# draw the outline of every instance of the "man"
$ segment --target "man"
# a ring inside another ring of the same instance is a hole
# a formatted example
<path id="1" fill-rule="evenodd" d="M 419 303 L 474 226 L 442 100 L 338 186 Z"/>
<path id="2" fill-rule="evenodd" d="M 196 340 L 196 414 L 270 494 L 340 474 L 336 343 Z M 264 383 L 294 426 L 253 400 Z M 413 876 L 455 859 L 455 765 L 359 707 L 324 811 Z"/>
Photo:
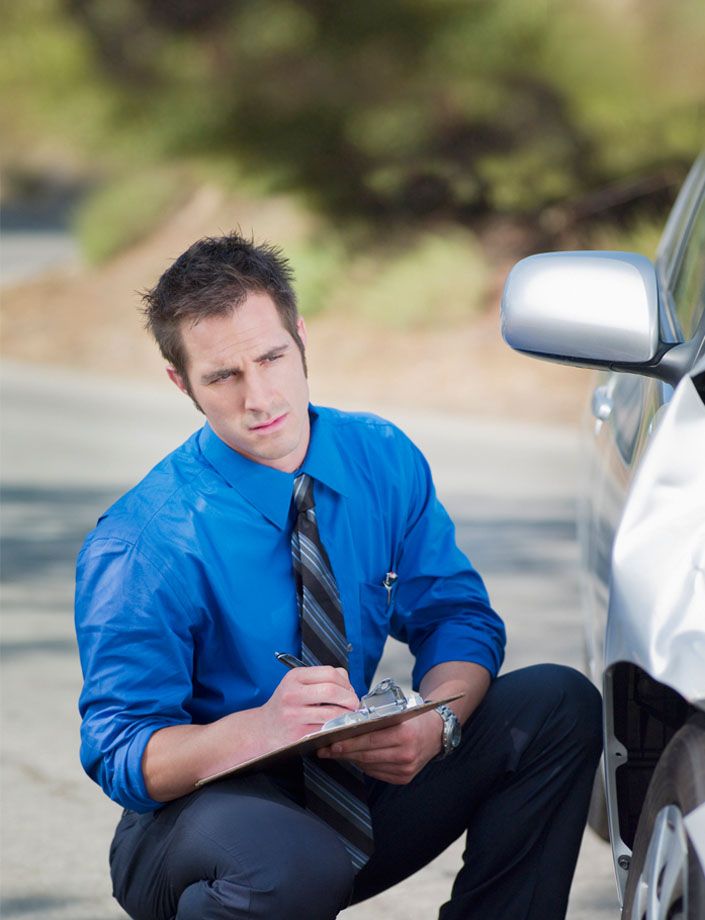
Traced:
<path id="1" fill-rule="evenodd" d="M 305 359 L 306 328 L 297 312 L 290 268 L 278 251 L 234 235 L 198 241 L 173 264 L 145 297 L 147 322 L 168 364 L 167 374 L 204 414 L 207 423 L 102 517 L 78 556 L 76 623 L 85 681 L 81 698 L 83 767 L 124 810 L 110 852 L 115 897 L 136 920 L 231 918 L 332 918 L 347 905 L 373 895 L 417 870 L 468 829 L 468 849 L 442 918 L 552 918 L 564 915 L 600 745 L 600 697 L 583 677 L 570 669 L 541 665 L 494 679 L 503 659 L 504 631 L 477 572 L 455 544 L 453 525 L 435 495 L 428 465 L 413 444 L 394 426 L 376 417 L 310 406 Z M 368 688 L 388 634 L 407 642 L 416 660 L 412 682 L 426 699 L 460 698 L 397 726 L 348 740 L 277 767 L 229 777 L 196 789 L 195 782 L 300 738 L 331 718 L 355 709 Z M 274 657 L 277 651 L 303 657 L 306 666 L 288 670 Z"/>

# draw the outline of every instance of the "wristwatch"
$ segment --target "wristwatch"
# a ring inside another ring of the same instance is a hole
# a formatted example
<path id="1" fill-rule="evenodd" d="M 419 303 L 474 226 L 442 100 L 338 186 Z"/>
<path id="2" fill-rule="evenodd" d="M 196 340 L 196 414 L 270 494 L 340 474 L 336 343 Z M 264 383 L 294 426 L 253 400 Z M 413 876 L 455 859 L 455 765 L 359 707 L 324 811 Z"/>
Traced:
<path id="1" fill-rule="evenodd" d="M 442 704 L 434 708 L 439 713 L 444 722 L 442 740 L 442 749 L 437 759 L 443 759 L 459 747 L 461 736 L 461 726 L 456 714 L 446 705 Z"/>

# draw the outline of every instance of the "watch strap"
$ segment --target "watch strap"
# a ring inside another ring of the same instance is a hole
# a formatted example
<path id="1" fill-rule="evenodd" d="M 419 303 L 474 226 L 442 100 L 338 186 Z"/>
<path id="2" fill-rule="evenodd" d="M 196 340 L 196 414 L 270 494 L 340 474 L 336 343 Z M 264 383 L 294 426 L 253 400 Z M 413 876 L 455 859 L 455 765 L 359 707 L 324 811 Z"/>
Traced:
<path id="1" fill-rule="evenodd" d="M 435 708 L 443 720 L 442 749 L 437 759 L 443 759 L 451 753 L 458 747 L 460 739 L 460 723 L 454 712 L 446 704 L 441 704 Z"/>

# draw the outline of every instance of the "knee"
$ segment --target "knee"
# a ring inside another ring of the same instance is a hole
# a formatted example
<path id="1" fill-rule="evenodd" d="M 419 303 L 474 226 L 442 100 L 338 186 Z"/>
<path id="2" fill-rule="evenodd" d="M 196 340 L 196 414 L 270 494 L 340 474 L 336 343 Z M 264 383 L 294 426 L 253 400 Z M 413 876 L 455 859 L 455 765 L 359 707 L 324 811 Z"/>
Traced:
<path id="1" fill-rule="evenodd" d="M 553 664 L 543 664 L 531 669 L 535 671 L 536 684 L 546 706 L 551 714 L 551 721 L 568 736 L 573 744 L 578 744 L 597 760 L 602 748 L 602 700 L 601 695 L 588 678 L 574 668 Z"/>
<path id="2" fill-rule="evenodd" d="M 239 859 L 227 859 L 214 866 L 212 878 L 196 880 L 186 887 L 179 899 L 176 920 L 200 920 L 204 917 L 232 920 L 237 917 L 265 920 L 275 917 L 279 920 L 331 920 L 348 904 L 354 880 L 354 870 L 343 846 L 329 828 L 322 827 L 320 837 L 325 839 L 325 846 L 321 846 L 309 829 L 300 840 L 286 840 L 286 833 L 282 834 L 281 847 L 274 847 L 246 870 Z"/>
<path id="3" fill-rule="evenodd" d="M 287 859 L 280 864 L 275 875 L 275 884 L 257 893 L 255 899 L 261 900 L 263 917 L 289 918 L 297 920 L 302 917 L 313 920 L 328 920 L 336 915 L 348 905 L 353 887 L 355 872 L 347 852 L 337 836 L 328 827 L 321 824 L 322 845 L 308 846 L 296 845 L 289 850 Z"/>
<path id="4" fill-rule="evenodd" d="M 354 878 L 353 868 L 343 844 L 332 829 L 290 799 L 266 775 L 255 775 L 208 786 L 194 794 L 191 807 L 170 835 L 167 864 L 169 888 L 179 893 L 177 920 L 194 920 L 245 917 L 255 920 L 300 920 L 329 920 L 347 905 Z"/>
<path id="5" fill-rule="evenodd" d="M 250 879 L 250 907 L 247 917 L 295 920 L 305 916 L 309 920 L 331 920 L 348 904 L 354 881 L 354 870 L 345 848 L 335 833 L 318 819 L 307 814 L 300 821 L 299 834 L 289 834 L 287 828 L 283 828 L 279 841 Z"/>

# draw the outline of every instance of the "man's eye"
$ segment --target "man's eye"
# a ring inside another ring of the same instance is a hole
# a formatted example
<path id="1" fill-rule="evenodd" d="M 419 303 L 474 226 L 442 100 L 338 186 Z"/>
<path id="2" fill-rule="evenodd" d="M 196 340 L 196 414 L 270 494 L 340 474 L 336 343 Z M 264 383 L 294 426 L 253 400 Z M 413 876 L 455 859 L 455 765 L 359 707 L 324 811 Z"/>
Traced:
<path id="1" fill-rule="evenodd" d="M 266 359 L 268 363 L 272 363 L 283 357 L 283 354 L 278 354 L 270 356 Z"/>

